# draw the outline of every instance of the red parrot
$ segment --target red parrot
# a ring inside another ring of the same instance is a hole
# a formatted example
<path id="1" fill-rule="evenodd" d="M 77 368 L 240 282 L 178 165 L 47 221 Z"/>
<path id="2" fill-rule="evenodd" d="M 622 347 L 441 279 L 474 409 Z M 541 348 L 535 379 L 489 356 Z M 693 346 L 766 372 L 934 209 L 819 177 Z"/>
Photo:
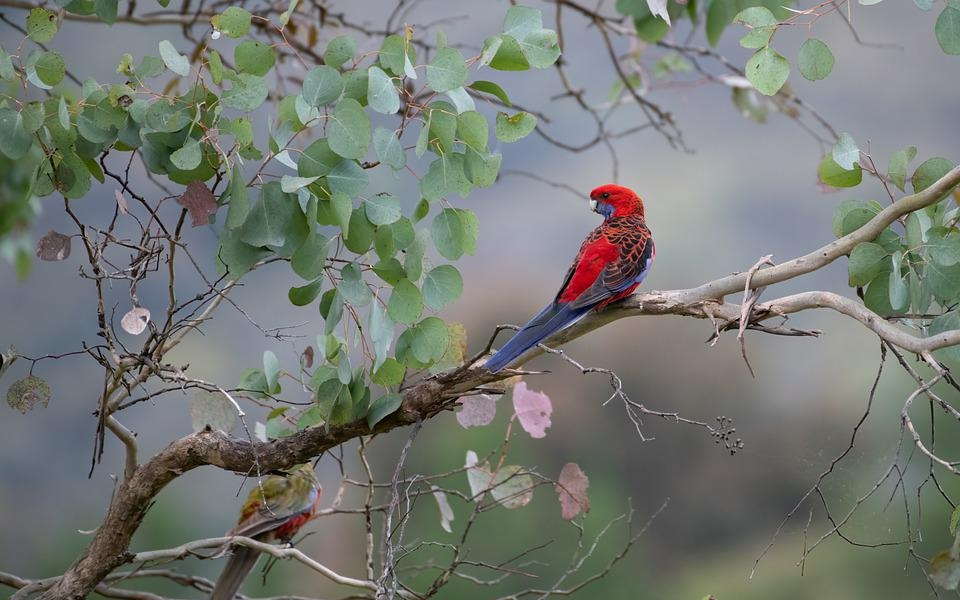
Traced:
<path id="1" fill-rule="evenodd" d="M 526 351 L 557 331 L 569 326 L 591 311 L 602 309 L 611 303 L 630 295 L 647 275 L 655 256 L 655 249 L 651 234 L 645 222 L 643 202 L 631 189 L 617 185 L 609 184 L 594 189 L 590 195 L 590 208 L 604 217 L 604 222 L 587 236 L 553 301 L 536 315 L 484 364 L 493 373 L 499 371 Z"/>
<path id="2" fill-rule="evenodd" d="M 250 493 L 242 508 L 239 522 L 225 535 L 232 536 L 244 536 L 267 542 L 279 541 L 287 544 L 300 528 L 316 514 L 322 494 L 322 489 L 310 464 L 301 464 L 295 466 L 283 475 L 267 475 Z M 233 546 L 232 554 L 211 593 L 210 600 L 233 600 L 240 586 L 259 558 L 259 551 L 243 546 Z"/>

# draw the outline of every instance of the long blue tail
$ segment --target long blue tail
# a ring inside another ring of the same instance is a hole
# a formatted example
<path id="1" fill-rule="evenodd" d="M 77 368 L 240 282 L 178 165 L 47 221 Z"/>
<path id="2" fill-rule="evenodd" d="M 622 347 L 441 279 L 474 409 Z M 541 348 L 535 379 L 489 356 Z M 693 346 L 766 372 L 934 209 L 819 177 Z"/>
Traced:
<path id="1" fill-rule="evenodd" d="M 571 324 L 589 311 L 591 306 L 581 307 L 574 309 L 570 307 L 570 303 L 552 303 L 543 309 L 522 328 L 497 352 L 483 365 L 492 372 L 496 373 L 522 354 L 555 332 Z"/>

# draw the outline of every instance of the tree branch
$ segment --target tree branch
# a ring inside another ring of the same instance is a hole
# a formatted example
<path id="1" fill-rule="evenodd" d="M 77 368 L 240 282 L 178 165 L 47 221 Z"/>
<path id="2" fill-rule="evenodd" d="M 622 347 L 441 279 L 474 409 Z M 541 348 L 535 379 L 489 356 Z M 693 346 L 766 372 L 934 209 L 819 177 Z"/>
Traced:
<path id="1" fill-rule="evenodd" d="M 363 418 L 343 425 L 310 428 L 289 437 L 263 443 L 232 438 L 223 432 L 204 431 L 178 439 L 138 468 L 119 486 L 105 518 L 89 545 L 71 567 L 41 598 L 79 600 L 89 594 L 112 570 L 136 558 L 126 549 L 156 495 L 172 480 L 190 470 L 207 464 L 246 474 L 257 464 L 264 471 L 286 468 L 305 461 L 349 440 L 421 421 L 451 408 L 455 399 L 469 390 L 513 376 L 509 369 L 494 375 L 481 365 L 469 364 L 421 381 L 404 390 L 404 398 L 399 410 L 378 423 L 372 431 Z M 725 295 L 744 291 L 749 274 L 739 273 L 708 282 L 694 288 L 636 295 L 598 313 L 592 313 L 572 327 L 544 341 L 550 346 L 557 346 L 614 321 L 631 316 L 669 314 L 738 322 L 741 306 L 723 301 Z M 858 230 L 808 254 L 752 274 L 749 289 L 767 286 L 812 272 L 849 253 L 859 243 L 872 240 L 899 217 L 935 203 L 960 182 L 959 166 L 922 192 L 909 195 L 891 204 Z M 887 341 L 910 351 L 923 352 L 960 343 L 960 332 L 951 332 L 925 338 L 910 335 L 854 301 L 829 292 L 805 292 L 755 306 L 750 320 L 759 320 L 812 308 L 829 308 L 858 320 Z M 520 365 L 542 352 L 538 347 L 521 356 L 513 365 Z"/>

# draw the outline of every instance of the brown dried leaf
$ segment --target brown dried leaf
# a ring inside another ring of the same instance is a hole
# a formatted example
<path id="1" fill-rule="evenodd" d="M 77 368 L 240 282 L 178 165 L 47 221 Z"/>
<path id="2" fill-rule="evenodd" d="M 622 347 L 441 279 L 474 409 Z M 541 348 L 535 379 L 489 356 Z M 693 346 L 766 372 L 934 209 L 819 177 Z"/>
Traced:
<path id="1" fill-rule="evenodd" d="M 460 406 L 460 410 L 456 412 L 456 417 L 459 424 L 465 428 L 484 426 L 492 422 L 496 414 L 496 401 L 488 395 L 482 394 L 483 395 L 468 396 L 457 399 Z"/>
<path id="2" fill-rule="evenodd" d="M 547 428 L 551 425 L 552 404 L 547 394 L 527 389 L 526 382 L 522 381 L 514 386 L 513 395 L 513 402 L 516 415 L 523 429 L 534 438 L 545 438 Z"/>
<path id="3" fill-rule="evenodd" d="M 150 320 L 151 313 L 148 309 L 140 307 L 135 307 L 124 315 L 121 321 L 121 326 L 123 330 L 132 335 L 140 335 L 145 329 Z"/>
<path id="4" fill-rule="evenodd" d="M 305 368 L 312 368 L 314 361 L 314 350 L 312 346 L 307 346 L 302 354 L 302 358 L 303 364 Z"/>
<path id="5" fill-rule="evenodd" d="M 47 234 L 40 239 L 37 245 L 36 256 L 42 260 L 47 261 L 60 261 L 69 257 L 71 250 L 71 240 L 69 236 L 50 230 Z"/>
<path id="6" fill-rule="evenodd" d="M 209 224 L 210 216 L 216 213 L 218 207 L 215 197 L 206 184 L 200 181 L 192 181 L 187 187 L 185 192 L 177 199 L 177 203 L 188 209 L 191 217 L 191 226 L 196 227 Z"/>
<path id="7" fill-rule="evenodd" d="M 562 517 L 567 520 L 571 520 L 580 514 L 589 512 L 590 506 L 587 491 L 589 480 L 585 474 L 576 463 L 566 463 L 562 469 L 555 488 L 562 508 Z"/>
<path id="8" fill-rule="evenodd" d="M 25 378 L 18 380 L 11 385 L 6 397 L 9 405 L 24 414 L 32 409 L 38 404 L 42 404 L 43 407 L 47 407 L 50 399 L 51 393 L 49 385 L 42 379 L 33 375 L 30 375 Z"/>

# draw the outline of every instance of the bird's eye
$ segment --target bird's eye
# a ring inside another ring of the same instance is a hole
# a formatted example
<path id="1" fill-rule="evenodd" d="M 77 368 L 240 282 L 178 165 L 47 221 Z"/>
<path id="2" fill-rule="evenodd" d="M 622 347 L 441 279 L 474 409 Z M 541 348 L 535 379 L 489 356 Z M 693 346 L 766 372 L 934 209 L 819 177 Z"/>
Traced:
<path id="1" fill-rule="evenodd" d="M 601 197 L 605 199 L 609 198 L 610 194 L 609 192 L 603 192 L 601 195 Z"/>

